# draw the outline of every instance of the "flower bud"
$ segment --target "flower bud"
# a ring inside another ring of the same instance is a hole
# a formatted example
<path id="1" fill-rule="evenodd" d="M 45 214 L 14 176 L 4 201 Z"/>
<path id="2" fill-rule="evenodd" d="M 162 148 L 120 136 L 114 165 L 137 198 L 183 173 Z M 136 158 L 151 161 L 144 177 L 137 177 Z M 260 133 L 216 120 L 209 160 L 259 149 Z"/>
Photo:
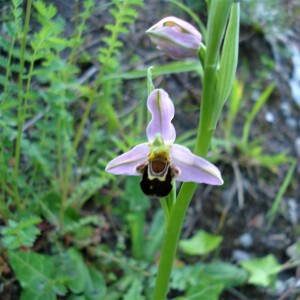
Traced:
<path id="1" fill-rule="evenodd" d="M 201 46 L 201 41 L 202 37 L 199 31 L 193 26 L 187 22 L 176 17 L 170 16 L 165 18 L 164 18 L 146 31 L 146 32 L 150 37 L 153 43 L 157 45 L 157 47 L 173 58 L 175 59 L 179 59 L 196 56 Z"/>

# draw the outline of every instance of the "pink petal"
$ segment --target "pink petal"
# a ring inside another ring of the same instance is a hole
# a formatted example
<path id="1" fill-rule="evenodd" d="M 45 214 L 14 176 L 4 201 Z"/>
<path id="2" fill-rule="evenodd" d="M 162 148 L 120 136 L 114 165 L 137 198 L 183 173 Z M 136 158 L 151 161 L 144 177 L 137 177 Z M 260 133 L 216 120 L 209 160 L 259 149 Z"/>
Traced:
<path id="1" fill-rule="evenodd" d="M 163 51 L 168 55 L 175 59 L 179 59 L 196 56 L 201 46 L 202 37 L 199 31 L 193 26 L 187 22 L 178 18 L 170 16 L 163 19 L 146 31 L 146 32 L 150 37 L 153 43 L 157 45 L 157 47 Z"/>
<path id="2" fill-rule="evenodd" d="M 172 164 L 176 167 L 180 169 L 180 173 L 176 179 L 176 180 L 186 182 L 192 182 L 209 184 L 214 185 L 222 185 L 223 181 L 219 169 L 211 163 L 204 159 L 194 154 L 187 148 L 178 144 L 174 144 L 172 148 L 171 147 Z"/>
<path id="3" fill-rule="evenodd" d="M 152 42 L 158 46 L 158 48 L 170 56 L 175 59 L 179 59 L 198 56 L 197 55 L 200 48 L 201 43 L 195 36 L 180 32 L 169 27 L 165 27 L 148 32 L 151 38 Z"/>
<path id="4" fill-rule="evenodd" d="M 152 115 L 152 118 L 146 130 L 148 139 L 150 142 L 154 140 L 156 134 L 161 134 L 162 138 L 163 138 L 164 142 L 171 144 L 173 143 L 176 137 L 175 129 L 171 121 L 173 119 L 175 111 L 173 103 L 169 96 L 164 90 L 160 89 L 155 89 L 149 96 L 147 102 L 147 106 Z"/>
<path id="5" fill-rule="evenodd" d="M 199 39 L 201 43 L 201 41 L 202 37 L 200 33 L 194 26 L 187 22 L 179 18 L 173 16 L 169 16 L 162 19 L 157 23 L 147 30 L 147 31 L 151 31 L 161 27 L 166 27 L 164 24 L 168 22 L 174 23 L 175 24 L 186 32 L 193 35 Z"/>
<path id="6" fill-rule="evenodd" d="M 122 154 L 111 161 L 110 161 L 105 170 L 110 173 L 117 175 L 123 174 L 124 175 L 140 175 L 135 168 L 141 164 L 146 162 L 149 152 L 149 148 L 148 143 L 144 143 L 139 145 L 138 145 L 129 151 Z"/>

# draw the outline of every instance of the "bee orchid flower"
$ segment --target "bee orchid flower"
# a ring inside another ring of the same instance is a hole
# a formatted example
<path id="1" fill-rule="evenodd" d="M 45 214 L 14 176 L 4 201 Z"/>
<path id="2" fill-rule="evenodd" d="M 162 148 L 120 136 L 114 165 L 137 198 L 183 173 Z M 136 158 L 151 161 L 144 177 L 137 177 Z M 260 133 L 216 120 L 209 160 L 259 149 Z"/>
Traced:
<path id="1" fill-rule="evenodd" d="M 197 54 L 201 46 L 202 35 L 200 33 L 194 26 L 187 22 L 183 20 L 173 16 L 168 17 L 164 18 L 147 30 L 146 32 L 150 37 L 153 43 L 157 45 L 157 47 L 170 56 L 175 59 L 180 59 L 197 56 Z"/>
<path id="2" fill-rule="evenodd" d="M 125 174 L 123 175 L 143 176 L 140 184 L 143 191 L 146 195 L 161 197 L 167 196 L 172 191 L 172 180 L 175 179 L 179 181 L 202 183 L 214 185 L 222 185 L 223 181 L 220 172 L 216 166 L 204 159 L 194 154 L 187 148 L 178 144 L 174 144 L 176 133 L 172 121 L 175 112 L 174 105 L 168 94 L 163 89 L 155 89 L 149 96 L 147 102 L 147 106 L 152 116 L 152 118 L 146 130 L 148 142 L 137 145 L 132 149 L 109 162 L 106 168 L 107 172 L 118 175 Z"/>

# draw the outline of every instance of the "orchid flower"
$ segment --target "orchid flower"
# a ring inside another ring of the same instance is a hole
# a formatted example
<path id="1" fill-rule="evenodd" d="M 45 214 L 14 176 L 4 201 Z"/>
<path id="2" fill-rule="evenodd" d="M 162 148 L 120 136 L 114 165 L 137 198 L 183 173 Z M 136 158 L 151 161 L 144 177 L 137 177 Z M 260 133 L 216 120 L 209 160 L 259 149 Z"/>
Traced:
<path id="1" fill-rule="evenodd" d="M 150 37 L 153 43 L 157 45 L 157 47 L 173 58 L 178 59 L 197 56 L 197 54 L 201 46 L 202 35 L 200 33 L 194 26 L 187 22 L 183 20 L 172 16 L 164 18 L 147 30 L 146 32 Z"/>
<path id="2" fill-rule="evenodd" d="M 204 159 L 195 155 L 186 147 L 174 143 L 176 136 L 175 128 L 171 122 L 175 112 L 174 105 L 168 94 L 163 89 L 155 89 L 149 96 L 147 102 L 148 109 L 153 116 L 146 130 L 148 142 L 137 145 L 132 149 L 109 162 L 106 168 L 107 172 L 118 175 L 122 174 L 127 175 L 141 175 L 142 179 L 140 184 L 142 189 L 145 194 L 154 196 L 163 197 L 168 195 L 172 189 L 172 180 L 175 179 L 179 181 L 188 182 L 204 183 L 214 185 L 221 185 L 223 182 L 220 172 L 216 166 Z"/>

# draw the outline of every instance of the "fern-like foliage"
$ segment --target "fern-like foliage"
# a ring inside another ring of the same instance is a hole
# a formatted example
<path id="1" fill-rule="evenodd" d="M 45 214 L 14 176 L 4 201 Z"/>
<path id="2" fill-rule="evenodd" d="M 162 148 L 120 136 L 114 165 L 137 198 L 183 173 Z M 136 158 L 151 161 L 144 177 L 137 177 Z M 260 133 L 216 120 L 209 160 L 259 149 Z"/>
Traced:
<path id="1" fill-rule="evenodd" d="M 115 111 L 114 110 L 112 104 L 112 99 L 116 97 L 117 91 L 121 91 L 120 83 L 116 81 L 115 82 L 103 81 L 106 75 L 119 72 L 120 66 L 118 58 L 120 55 L 121 48 L 123 44 L 120 40 L 120 35 L 129 33 L 127 27 L 134 22 L 138 14 L 136 8 L 143 5 L 143 0 L 127 0 L 121 1 L 117 0 L 113 0 L 114 7 L 110 11 L 113 18 L 114 22 L 105 26 L 106 29 L 109 33 L 109 35 L 103 38 L 104 46 L 101 47 L 99 51 L 98 59 L 100 63 L 100 71 L 95 86 L 95 90 L 97 90 L 101 87 L 102 96 L 101 97 L 101 101 L 98 106 L 98 113 L 105 111 L 105 116 L 108 121 L 108 127 L 110 131 L 113 130 L 119 126 L 119 121 Z"/>
<path id="2" fill-rule="evenodd" d="M 108 178 L 103 176 L 104 177 L 92 177 L 86 180 L 81 182 L 74 191 L 69 199 L 68 198 L 67 204 L 70 205 L 78 207 L 82 207 L 85 203 L 96 191 L 101 189 L 104 185 L 108 183 L 109 179 Z"/>
<path id="3" fill-rule="evenodd" d="M 114 70 L 118 63 L 117 57 L 120 53 L 120 48 L 122 47 L 123 43 L 118 39 L 120 34 L 129 32 L 127 28 L 128 25 L 133 23 L 137 16 L 137 12 L 135 7 L 143 5 L 143 0 L 126 0 L 122 1 L 114 0 L 114 7 L 109 11 L 113 17 L 115 22 L 111 24 L 106 25 L 105 27 L 111 34 L 107 37 L 103 38 L 103 42 L 107 45 L 101 48 L 98 57 L 100 62 L 104 68 L 107 73 L 111 70 Z"/>
<path id="4" fill-rule="evenodd" d="M 21 7 L 23 0 L 13 0 L 11 8 L 11 14 L 8 15 L 8 21 L 3 24 L 4 34 L 1 34 L 0 39 L 0 52 L 2 55 L 0 58 L 0 70 L 4 69 L 4 72 L 1 71 L 0 73 L 5 74 L 0 82 L 0 86 L 3 86 L 3 92 L 1 101 L 7 98 L 7 94 L 8 88 L 10 91 L 17 90 L 10 87 L 10 80 L 13 73 L 19 73 L 19 66 L 13 62 L 13 58 L 17 58 L 17 60 L 20 56 L 20 49 L 16 44 L 16 40 L 21 36 L 22 28 L 22 15 L 23 11 Z"/>

